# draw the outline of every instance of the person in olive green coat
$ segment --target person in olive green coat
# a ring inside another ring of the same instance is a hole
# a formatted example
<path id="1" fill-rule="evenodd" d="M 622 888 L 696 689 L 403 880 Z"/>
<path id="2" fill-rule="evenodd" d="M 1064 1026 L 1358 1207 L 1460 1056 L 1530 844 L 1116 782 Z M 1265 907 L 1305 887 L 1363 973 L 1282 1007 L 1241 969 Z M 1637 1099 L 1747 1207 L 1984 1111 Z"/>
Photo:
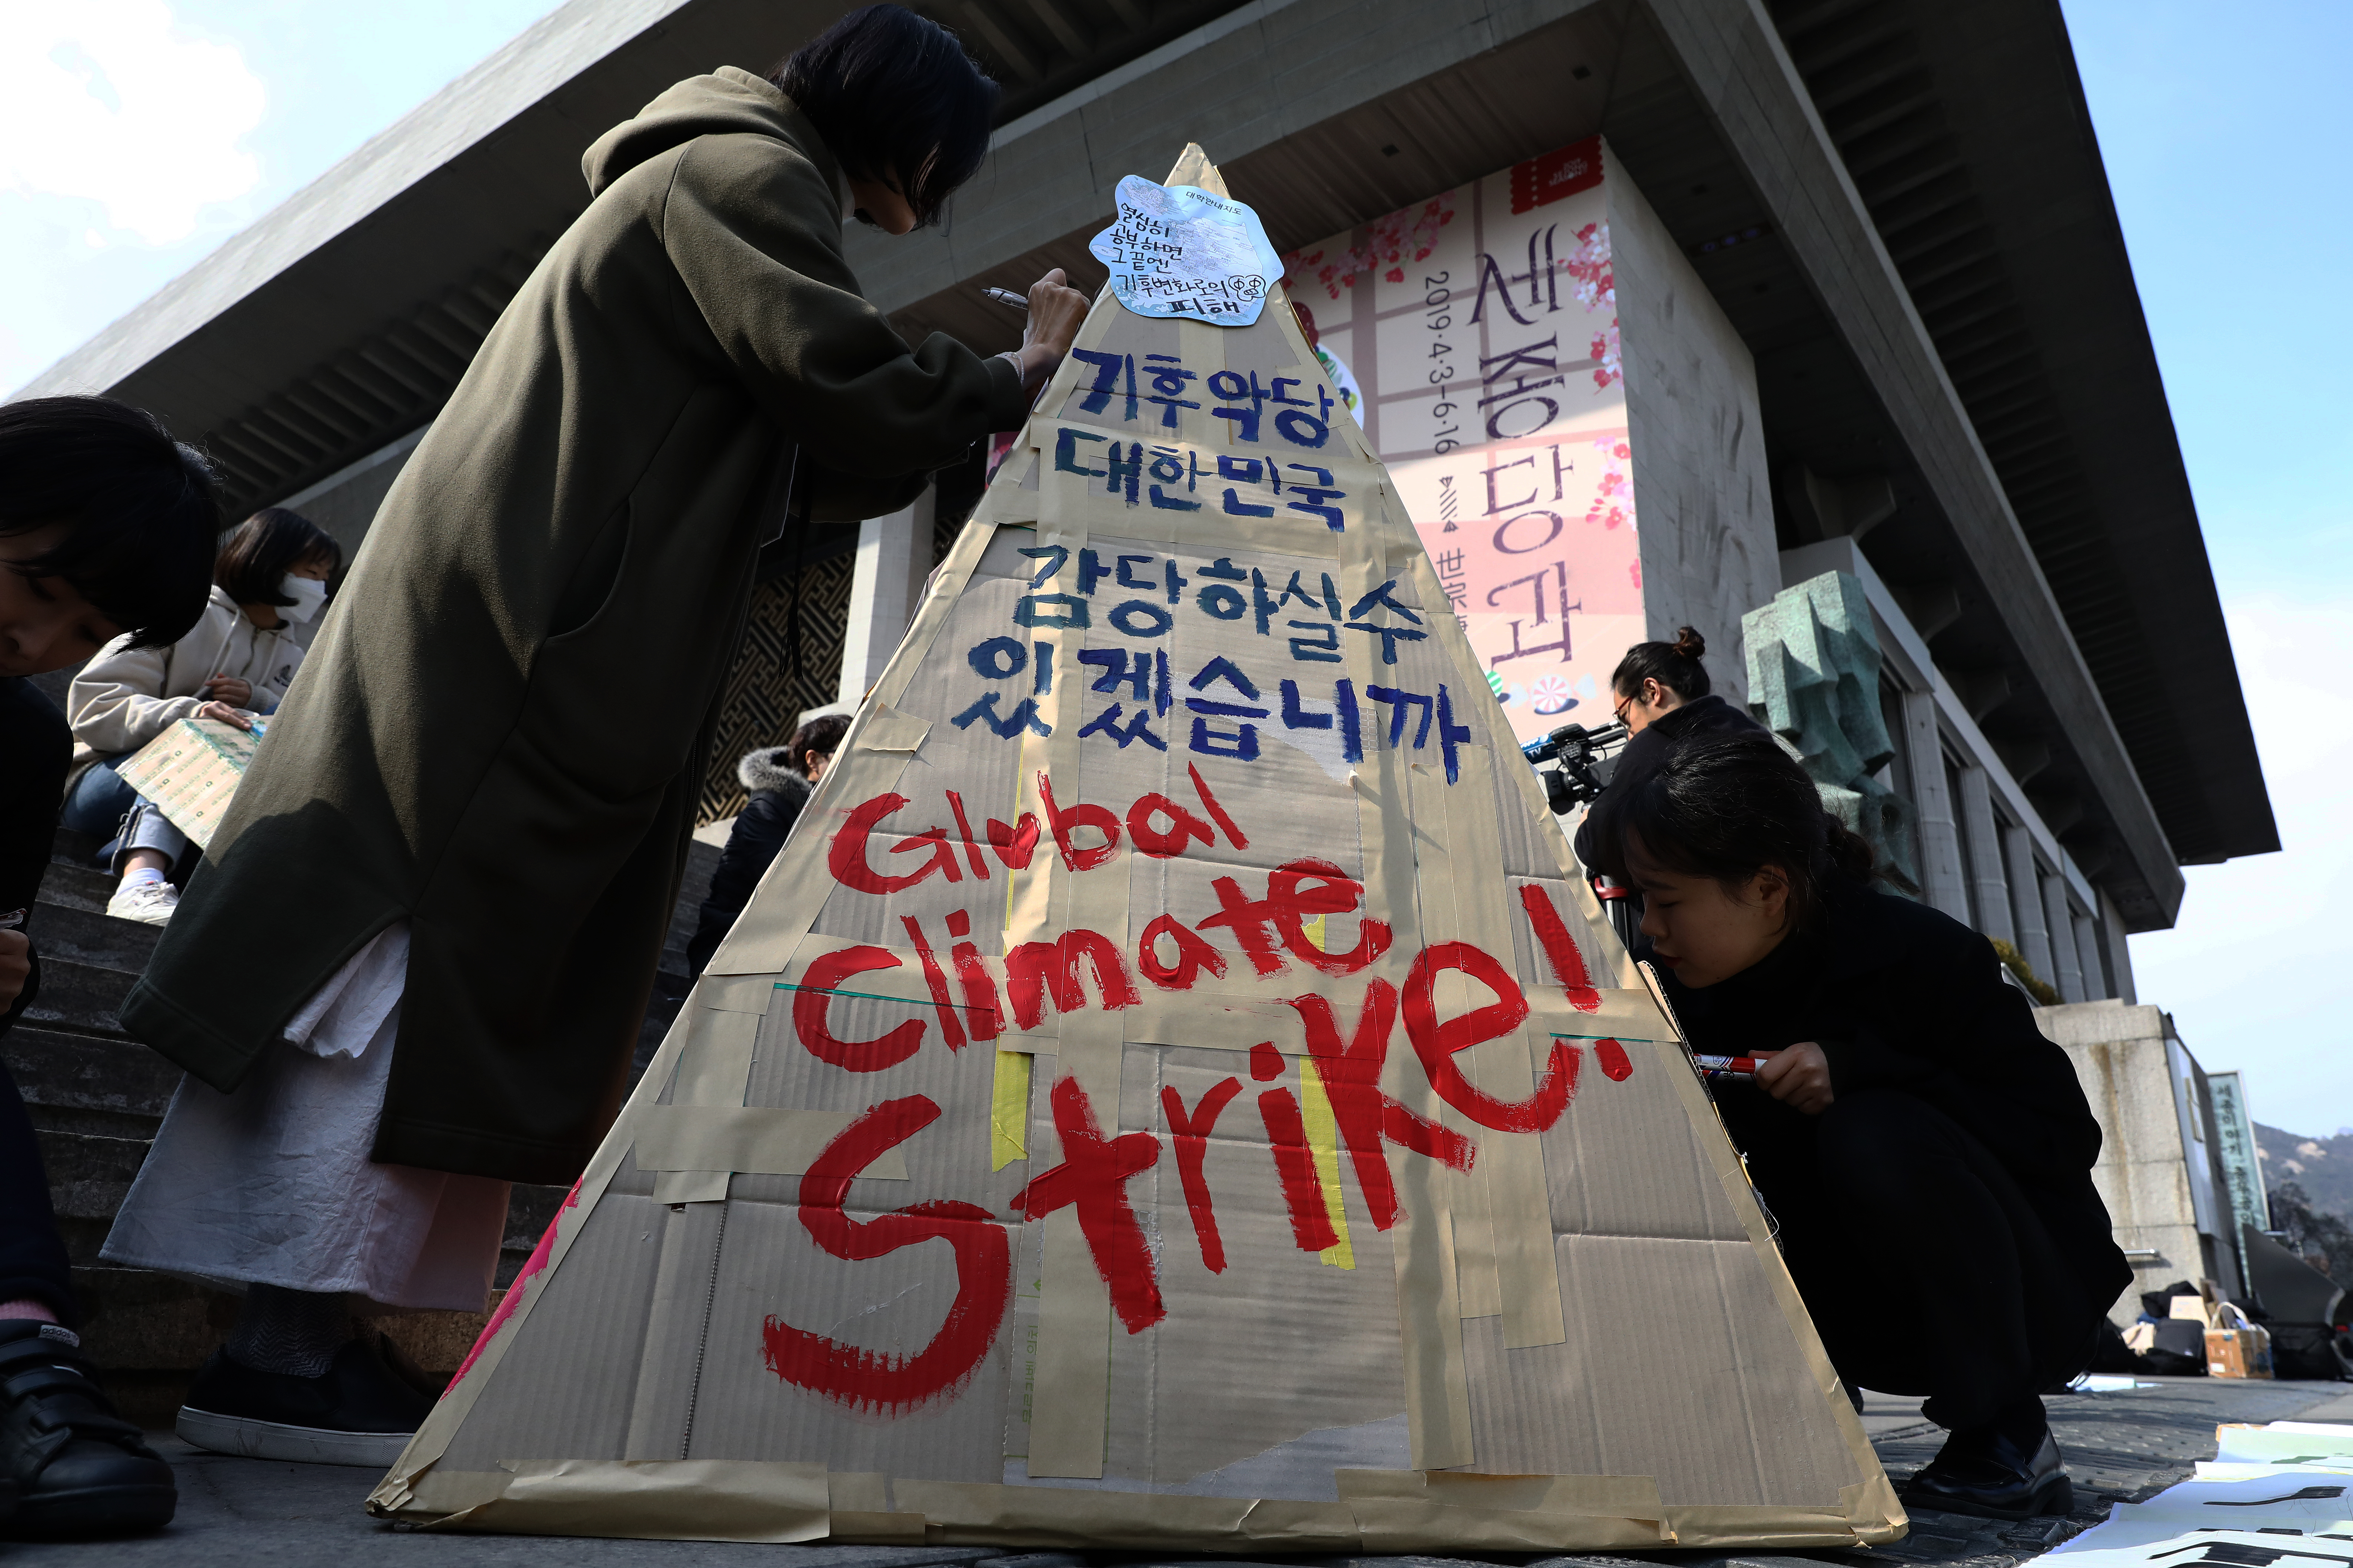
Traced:
<path id="1" fill-rule="evenodd" d="M 594 200 L 512 300 L 388 495 L 308 658 L 122 1016 L 129 1030 L 222 1096 L 287 1071 L 289 1023 L 379 936 L 406 938 L 373 1147 L 374 1163 L 503 1182 L 571 1183 L 616 1115 L 689 843 L 709 726 L 748 609 L 756 548 L 779 527 L 796 451 L 813 517 L 858 520 L 896 510 L 990 432 L 1018 428 L 1087 309 L 1057 270 L 1031 289 L 1029 334 L 1018 353 L 987 359 L 938 334 L 912 351 L 860 291 L 842 248 L 846 211 L 898 234 L 926 221 L 985 155 L 996 89 L 945 30 L 892 5 L 849 16 L 765 79 L 731 68 L 678 84 L 588 148 L 583 166 Z M 299 1291 L 353 1290 L 304 1278 L 251 1282 Z M 234 1283 L 236 1268 L 164 1265 Z"/>
<path id="2" fill-rule="evenodd" d="M 753 556 L 792 511 L 837 521 L 890 513 L 991 432 L 1018 429 L 1088 310 L 1056 271 L 1034 285 L 1022 351 L 987 360 L 938 335 L 912 350 L 864 299 L 841 251 L 844 213 L 908 234 L 980 166 L 997 92 L 945 28 L 887 4 L 847 16 L 765 79 L 731 68 L 681 82 L 587 148 L 588 208 L 533 270 L 394 487 L 121 1020 L 189 1073 L 102 1255 L 246 1291 L 238 1325 L 191 1388 L 180 1432 L 206 1448 L 295 1460 L 386 1463 L 425 1412 L 421 1399 L 348 1324 L 348 1302 L 483 1310 L 503 1230 L 507 1183 L 572 1183 L 613 1121 L 679 886 L 711 724 L 752 596 Z"/>

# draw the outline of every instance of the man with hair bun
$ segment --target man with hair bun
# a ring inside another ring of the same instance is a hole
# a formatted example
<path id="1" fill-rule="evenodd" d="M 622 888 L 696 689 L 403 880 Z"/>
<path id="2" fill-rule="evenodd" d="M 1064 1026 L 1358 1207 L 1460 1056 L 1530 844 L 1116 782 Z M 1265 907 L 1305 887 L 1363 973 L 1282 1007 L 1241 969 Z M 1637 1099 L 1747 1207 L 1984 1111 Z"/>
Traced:
<path id="1" fill-rule="evenodd" d="M 1712 693 L 1710 678 L 1702 662 L 1705 642 L 1695 627 L 1680 626 L 1673 642 L 1648 641 L 1630 647 L 1611 676 L 1615 715 L 1632 737 L 1618 759 L 1609 789 L 1618 791 L 1651 769 L 1667 743 L 1678 736 L 1702 732 L 1762 731 L 1762 727 L 1746 712 Z M 1611 796 L 1608 791 L 1594 804 L 1577 834 L 1574 847 L 1580 863 L 1592 870 L 1598 851 L 1592 826 Z"/>

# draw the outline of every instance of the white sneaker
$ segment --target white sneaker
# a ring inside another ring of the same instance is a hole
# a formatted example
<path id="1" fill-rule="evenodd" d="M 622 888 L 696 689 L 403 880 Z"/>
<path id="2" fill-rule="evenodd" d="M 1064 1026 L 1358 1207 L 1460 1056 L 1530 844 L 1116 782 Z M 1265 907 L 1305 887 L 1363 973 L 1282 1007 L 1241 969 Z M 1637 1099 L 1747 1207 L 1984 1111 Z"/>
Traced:
<path id="1" fill-rule="evenodd" d="M 157 926 L 166 925 L 176 909 L 179 893 L 169 882 L 151 882 L 121 885 L 109 900 L 106 911 L 110 916 Z"/>

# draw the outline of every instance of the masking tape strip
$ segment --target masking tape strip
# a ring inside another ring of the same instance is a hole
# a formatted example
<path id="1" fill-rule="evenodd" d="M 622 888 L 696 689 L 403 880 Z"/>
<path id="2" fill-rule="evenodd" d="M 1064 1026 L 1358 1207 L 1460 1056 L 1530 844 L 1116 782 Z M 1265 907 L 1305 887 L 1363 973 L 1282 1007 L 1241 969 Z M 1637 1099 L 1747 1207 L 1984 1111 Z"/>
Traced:
<path id="1" fill-rule="evenodd" d="M 1865 1533 L 1837 1510 L 1778 1507 L 1730 1510 L 1645 1507 L 1674 1517 L 1667 1521 L 1604 1509 L 1542 1510 L 1476 1506 L 1455 1491 L 1433 1485 L 1423 1497 L 1346 1496 L 1336 1503 L 1314 1503 L 898 1479 L 892 1488 L 900 1506 L 925 1517 L 931 1543 L 1061 1549 L 1105 1548 L 1155 1552 L 1447 1553 L 1525 1551 L 1547 1553 L 1679 1545 L 1673 1522 L 1689 1517 L 1713 1544 L 1730 1546 L 1758 1538 L 1778 1545 L 1837 1546 L 1893 1538 L 1893 1532 Z M 1590 1480 L 1614 1492 L 1620 1483 L 1646 1478 L 1465 1478 L 1461 1480 L 1556 1484 L 1571 1501 Z M 1750 1515 L 1751 1537 L 1734 1537 L 1708 1515 Z"/>
<path id="2" fill-rule="evenodd" d="M 417 1475 L 409 1485 L 400 1512 L 413 1519 L 446 1516 L 500 1497 L 513 1479 L 507 1471 L 446 1471 L 435 1468 Z M 380 1519 L 391 1514 L 372 1499 L 367 1505 L 370 1514 Z"/>
<path id="3" fill-rule="evenodd" d="M 858 744 L 861 749 L 881 752 L 917 752 L 928 734 L 930 722 L 878 700 L 873 702 L 860 728 Z"/>
<path id="4" fill-rule="evenodd" d="M 1589 1011 L 1573 1006 L 1548 973 L 1544 981 L 1525 987 L 1530 1011 L 1525 1030 L 1548 1041 L 1554 1035 L 1579 1040 L 1614 1038 L 1630 1047 L 1644 1043 L 1679 1044 L 1679 1036 L 1646 991 L 1636 989 L 1598 988 L 1599 1007 Z"/>
<path id="5" fill-rule="evenodd" d="M 1567 1339 L 1542 1137 L 1534 1133 L 1510 1134 L 1482 1130 L 1474 1176 L 1484 1185 L 1506 1349 L 1564 1343 Z M 1457 922 L 1463 938 L 1510 966 L 1516 963 L 1509 882 L 1504 868 L 1491 751 L 1466 746 L 1460 754 L 1460 780 L 1444 794 Z M 1517 1033 L 1474 1047 L 1466 1065 L 1479 1089 L 1510 1100 L 1525 1101 L 1537 1087 L 1527 1037 Z M 1523 983 L 1523 994 L 1537 987 Z"/>
<path id="6" fill-rule="evenodd" d="M 879 1476 L 828 1476 L 828 1541 L 838 1543 L 968 1545 L 1174 1552 L 1378 1553 L 1608 1551 L 1651 1547 L 1771 1549 L 1884 1544 L 1904 1535 L 1905 1515 L 1883 1475 L 1840 1488 L 1837 1506 L 1659 1505 L 1650 1477 L 1492 1477 L 1439 1472 L 1335 1470 L 1338 1503 L 1312 1503 L 899 1479 L 891 1483 L 901 1511 L 843 1510 L 844 1500 L 871 1501 Z M 631 1472 L 618 1479 L 632 1489 L 694 1499 L 688 1528 L 661 1531 L 681 1539 L 767 1540 L 776 1526 L 807 1517 L 816 1489 L 802 1473 L 820 1467 L 719 1461 L 575 1461 L 517 1465 L 523 1502 L 543 1502 L 551 1494 L 542 1476 L 559 1470 L 610 1496 L 601 1466 Z M 528 1514 L 487 1507 L 518 1490 L 518 1473 L 428 1471 L 417 1479 L 398 1516 L 428 1528 L 526 1531 Z M 649 1509 L 621 1504 L 624 1527 L 597 1533 L 651 1539 L 647 1524 L 668 1524 L 680 1510 L 660 1496 Z M 692 1494 L 663 1471 L 703 1468 Z M 748 1512 L 758 1533 L 718 1532 Z"/>
<path id="7" fill-rule="evenodd" d="M 718 1460 L 565 1460 L 506 1462 L 512 1472 L 500 1494 L 425 1525 L 425 1529 L 636 1539 L 787 1543 L 822 1541 L 829 1530 L 826 1470 L 823 1465 Z"/>
<path id="8" fill-rule="evenodd" d="M 732 1174 L 729 1171 L 665 1170 L 657 1173 L 651 1201 L 667 1205 L 724 1201 L 728 1197 Z"/>
<path id="9" fill-rule="evenodd" d="M 1440 1111 L 1438 1119 L 1471 1139 L 1478 1150 L 1478 1160 L 1470 1173 L 1446 1173 L 1433 1188 L 1449 1211 L 1456 1266 L 1459 1309 L 1466 1318 L 1496 1316 L 1503 1310 L 1502 1289 L 1495 1264 L 1495 1239 L 1484 1167 L 1498 1135 L 1473 1123 L 1450 1106 Z M 1451 853 L 1447 796 L 1450 787 L 1436 764 L 1408 762 L 1402 771 L 1410 806 L 1409 829 L 1417 893 L 1426 942 L 1435 942 L 1462 935 L 1456 895 L 1463 870 Z M 1474 1005 L 1466 978 L 1451 971 L 1438 975 L 1435 993 L 1440 1016 L 1460 1017 Z M 1476 1082 L 1482 1059 L 1486 1058 L 1487 1077 L 1494 1077 L 1502 1068 L 1489 1042 L 1456 1058 Z"/>
<path id="10" fill-rule="evenodd" d="M 1561 1551 L 1573 1542 L 1577 1549 L 1657 1547 L 1676 1544 L 1652 1477 L 1492 1476 L 1447 1472 L 1337 1470 L 1334 1476 L 1340 1498 L 1356 1512 L 1367 1552 L 1414 1552 L 1434 1538 L 1463 1551 Z"/>
<path id="11" fill-rule="evenodd" d="M 1412 1461 L 1416 1469 L 1447 1468 L 1474 1463 L 1451 1218 L 1434 1193 L 1434 1173 L 1443 1169 L 1428 1160 L 1405 1160 L 1396 1167 L 1402 1212 L 1392 1232 Z"/>
<path id="12" fill-rule="evenodd" d="M 830 1515 L 830 1529 L 826 1540 L 828 1544 L 921 1547 L 926 1543 L 926 1521 L 922 1514 L 834 1510 Z"/>
<path id="13" fill-rule="evenodd" d="M 855 1113 L 783 1108 L 672 1104 L 648 1107 L 637 1136 L 637 1163 L 641 1171 L 723 1171 L 789 1175 L 803 1174 L 827 1144 L 850 1123 Z M 894 1147 L 871 1163 L 860 1173 L 867 1179 L 906 1180 L 907 1173 L 903 1152 Z"/>
<path id="14" fill-rule="evenodd" d="M 686 1011 L 687 1035 L 670 1100 L 673 1105 L 743 1106 L 763 1017 L 751 1012 L 722 1011 L 690 1005 Z"/>
<path id="15" fill-rule="evenodd" d="M 1055 1211 L 1044 1219 L 1044 1268 L 1038 1309 L 1038 1335 L 1028 1459 L 1030 1476 L 1099 1479 L 1103 1472 L 1113 1324 L 1107 1285 L 1072 1206 Z M 1122 1039 L 1116 1016 L 1092 1011 L 1063 1020 L 1060 1059 L 1051 1076 L 1073 1078 L 1084 1091 L 1104 1136 L 1114 1136 L 1119 1118 Z"/>
<path id="16" fill-rule="evenodd" d="M 1371 1469 L 1338 1469 L 1334 1472 L 1337 1494 L 1345 1502 L 1369 1500 L 1425 1500 L 1451 1507 L 1500 1511 L 1611 1516 L 1652 1521 L 1664 1520 L 1666 1510 L 1654 1478 L 1648 1476 L 1508 1476 L 1458 1472 Z"/>
<path id="17" fill-rule="evenodd" d="M 1883 1544 L 1904 1537 L 1908 1522 L 1884 1475 L 1841 1488 L 1839 1507 L 1810 1508 L 1788 1505 L 1671 1505 L 1667 1523 L 1679 1545 L 1687 1548 L 1745 1548 L 1764 1552 L 1799 1547 L 1844 1544 Z"/>
<path id="18" fill-rule="evenodd" d="M 1108 1289 L 1071 1207 L 1046 1215 L 1027 1462 L 1030 1475 L 1097 1479 L 1103 1476 L 1113 1325 Z M 1060 932 L 1084 924 L 1119 943 L 1124 934 L 1128 867 L 1126 847 L 1082 874 L 1067 868 L 1048 826 L 1041 826 L 1042 876 L 1032 876 L 1015 901 L 1006 937 L 1008 951 L 1022 941 L 1052 940 Z M 1052 729 L 1049 737 L 1024 734 L 1020 786 L 1026 803 L 1042 769 L 1064 807 L 1081 803 L 1086 786 L 1079 742 L 1083 685 L 1078 654 L 1088 643 L 1084 628 L 1068 628 L 1057 639 L 1055 686 L 1039 706 Z M 1085 1010 L 1055 1020 L 1057 1064 L 1050 1079 L 1074 1078 L 1107 1135 L 1116 1131 L 1124 1027 L 1116 1014 Z M 1039 541 L 1077 552 L 1088 543 L 1085 527 L 1071 515 L 1087 505 L 1081 480 L 1049 473 L 1041 476 Z M 1047 815 L 1041 795 L 1033 805 L 1042 824 Z"/>
<path id="19" fill-rule="evenodd" d="M 1422 1500 L 1366 1499 L 1349 1501 L 1367 1554 L 1406 1554 L 1437 1551 L 1451 1555 L 1477 1552 L 1591 1551 L 1656 1548 L 1675 1542 L 1666 1526 L 1659 1521 L 1531 1511 L 1498 1512 L 1448 1506 Z"/>
<path id="20" fill-rule="evenodd" d="M 1434 1179 L 1441 1169 L 1428 1160 L 1412 1159 L 1398 1165 L 1402 1217 L 1391 1233 L 1413 1451 L 1417 1468 L 1442 1468 L 1472 1462 L 1453 1237 Z M 1349 775 L 1356 796 L 1367 906 L 1387 908 L 1398 950 L 1418 951 L 1427 941 L 1417 902 L 1405 766 L 1386 751 Z M 1394 1054 L 1383 1086 L 1424 1116 L 1439 1110 L 1425 1079 L 1418 1089 L 1409 1082 L 1400 1060 Z"/>
<path id="21" fill-rule="evenodd" d="M 1316 561 L 1337 560 L 1343 556 L 1345 535 L 1316 521 L 1285 525 L 1275 520 L 1254 520 L 1250 527 L 1208 521 L 1200 514 L 1189 514 L 1174 546 L 1205 555 L 1287 556 Z"/>
<path id="22" fill-rule="evenodd" d="M 689 1005 L 715 1011 L 765 1016 L 775 994 L 766 975 L 726 974 L 707 974 L 697 981 L 689 999 Z"/>
<path id="23" fill-rule="evenodd" d="M 1007 1164 L 1028 1157 L 1028 1132 L 1032 1068 L 1029 1054 L 1000 1048 L 996 1055 L 991 1105 L 991 1171 L 1001 1171 Z"/>
<path id="24" fill-rule="evenodd" d="M 1166 1552 L 1250 1550 L 1331 1553 L 1355 1552 L 1361 1544 L 1354 1517 L 1344 1504 L 900 1479 L 892 1487 L 900 1508 L 922 1512 L 930 1526 L 926 1539 L 973 1544 L 1075 1550 L 1096 1548 Z"/>
<path id="25" fill-rule="evenodd" d="M 831 1510 L 884 1513 L 890 1512 L 888 1478 L 884 1473 L 828 1471 L 828 1506 Z"/>
<path id="26" fill-rule="evenodd" d="M 1100 1479 L 1103 1471 L 1112 1325 L 1109 1294 L 1080 1226 L 1076 1207 L 1064 1207 L 1044 1217 L 1042 1286 L 1038 1309 L 1037 1344 L 1027 1464 L 1030 1476 Z"/>
<path id="27" fill-rule="evenodd" d="M 1271 1040 L 1284 1054 L 1304 1054 L 1306 1047 L 1297 1012 L 1275 998 L 1279 987 L 1295 996 L 1301 988 L 1300 971 L 1286 965 L 1258 995 L 1246 995 L 1198 987 L 1189 992 L 1164 993 L 1139 976 L 1140 1004 L 1120 1012 L 1125 1040 L 1135 1044 L 1247 1051 L 1258 1043 Z"/>

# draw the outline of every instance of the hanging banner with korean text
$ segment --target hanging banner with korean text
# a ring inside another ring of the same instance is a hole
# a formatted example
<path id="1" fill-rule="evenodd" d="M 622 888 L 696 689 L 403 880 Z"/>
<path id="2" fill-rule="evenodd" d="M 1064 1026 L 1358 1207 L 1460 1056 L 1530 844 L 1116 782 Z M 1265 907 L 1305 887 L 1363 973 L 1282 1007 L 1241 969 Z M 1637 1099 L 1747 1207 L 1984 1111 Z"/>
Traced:
<path id="1" fill-rule="evenodd" d="M 1530 741 L 1566 722 L 1607 723 L 1611 716 L 1608 678 L 1627 647 L 1645 636 L 1629 440 L 1599 140 L 1592 137 L 1286 255 L 1286 290 L 1314 325 L 1322 354 L 1354 378 L 1367 440 L 1388 467 L 1514 733 Z"/>
<path id="2" fill-rule="evenodd" d="M 1132 312 L 1107 289 L 951 554 L 800 820 L 476 1352 L 371 1503 L 381 1515 L 464 1528 L 716 1539 L 1247 1552 L 1548 1552 L 1728 1544 L 1850 1546 L 1894 1539 L 1903 1518 L 1799 1300 L 1686 1052 L 1580 879 L 1411 522 L 1277 289 L 1255 325 L 1233 328 Z M 1196 148 L 1170 179 L 1227 197 Z"/>

